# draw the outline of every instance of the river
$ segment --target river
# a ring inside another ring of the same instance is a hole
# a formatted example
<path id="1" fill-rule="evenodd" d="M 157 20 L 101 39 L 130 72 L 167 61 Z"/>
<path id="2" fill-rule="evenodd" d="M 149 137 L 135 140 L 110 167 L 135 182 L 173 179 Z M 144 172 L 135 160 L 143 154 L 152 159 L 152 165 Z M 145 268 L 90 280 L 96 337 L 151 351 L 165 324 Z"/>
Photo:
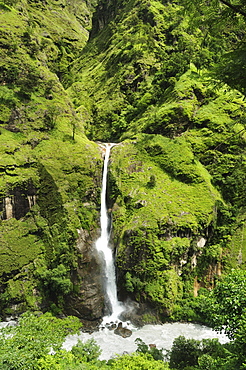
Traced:
<path id="1" fill-rule="evenodd" d="M 90 334 L 81 332 L 79 335 L 68 336 L 63 346 L 65 349 L 70 350 L 77 342 L 79 338 L 84 342 L 93 337 L 102 350 L 100 360 L 107 360 L 113 357 L 117 354 L 122 354 L 125 352 L 132 353 L 138 348 L 134 342 L 136 338 L 140 338 L 147 344 L 155 344 L 158 349 L 170 350 L 174 339 L 181 335 L 191 339 L 191 338 L 200 340 L 210 338 L 218 338 L 221 343 L 224 343 L 228 341 L 227 335 L 217 333 L 210 328 L 198 324 L 188 323 L 168 323 L 161 325 L 146 325 L 138 329 L 132 329 L 133 333 L 131 337 L 123 338 L 117 335 L 112 331 L 106 329 Z"/>

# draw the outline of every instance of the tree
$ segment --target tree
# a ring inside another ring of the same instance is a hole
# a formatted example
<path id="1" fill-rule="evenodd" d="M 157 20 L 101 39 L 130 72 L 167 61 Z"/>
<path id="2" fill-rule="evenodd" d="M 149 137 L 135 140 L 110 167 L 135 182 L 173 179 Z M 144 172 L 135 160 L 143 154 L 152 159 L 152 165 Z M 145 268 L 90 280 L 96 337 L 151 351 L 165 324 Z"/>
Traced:
<path id="1" fill-rule="evenodd" d="M 223 0 L 219 0 L 219 2 L 223 4 L 228 7 L 230 7 L 228 8 L 234 12 L 232 13 L 235 13 L 243 15 L 245 18 L 246 16 L 246 10 L 245 1 L 243 0 L 239 1 L 238 0 L 236 5 L 234 4 L 230 1 Z"/>
<path id="2" fill-rule="evenodd" d="M 154 346 L 151 346 L 149 349 L 149 346 L 144 343 L 141 338 L 137 338 L 135 341 L 138 347 L 136 351 L 137 352 L 146 354 L 144 353 L 146 353 L 152 356 L 154 360 L 159 361 L 157 360 L 163 361 L 164 359 L 163 349 L 159 349 Z"/>
<path id="3" fill-rule="evenodd" d="M 59 319 L 53 316 L 49 313 L 39 315 L 27 312 L 22 315 L 17 325 L 13 327 L 6 327 L 1 330 L 0 341 L 0 366 L 1 370 L 27 370 L 38 369 L 38 363 L 39 359 L 46 355 L 48 355 L 51 350 L 58 351 L 61 347 L 67 335 L 77 333 L 81 325 L 79 319 L 75 317 L 68 317 L 64 319 Z"/>
<path id="4" fill-rule="evenodd" d="M 73 347 L 71 351 L 74 356 L 78 358 L 81 362 L 91 362 L 97 360 L 101 353 L 102 352 L 100 348 L 96 343 L 96 342 L 93 338 L 84 343 L 83 343 L 79 340 L 77 344 Z"/>
<path id="5" fill-rule="evenodd" d="M 68 272 L 66 268 L 63 264 L 59 264 L 58 266 L 52 269 L 47 269 L 43 267 L 37 270 L 36 273 L 42 282 L 46 290 L 51 294 L 61 295 L 65 295 L 71 292 L 72 288 L 72 283 L 68 277 Z"/>
<path id="6" fill-rule="evenodd" d="M 234 340 L 235 348 L 235 352 L 237 353 L 238 357 L 238 369 L 240 365 L 244 369 L 245 369 L 246 361 L 246 318 L 245 312 L 242 318 L 241 317 L 241 322 L 236 333 L 235 334 L 235 342 Z"/>
<path id="7" fill-rule="evenodd" d="M 246 93 L 245 73 L 246 39 L 245 27 L 246 17 L 246 4 L 244 0 L 233 1 L 219 0 L 205 1 L 207 0 L 181 0 L 181 4 L 183 4 L 185 9 L 191 14 L 190 22 L 195 28 L 200 28 L 204 35 L 204 40 L 202 48 L 205 46 L 216 54 L 216 48 L 218 58 L 214 57 L 213 71 L 214 77 L 226 83 L 233 88 L 236 88 L 244 94 Z"/>
<path id="8" fill-rule="evenodd" d="M 158 361 L 154 360 L 152 356 L 150 354 L 144 353 L 135 353 L 131 354 L 125 354 L 127 355 L 120 356 L 113 360 L 110 364 L 110 368 L 114 370 L 168 370 L 168 364 L 162 361 Z"/>
<path id="9" fill-rule="evenodd" d="M 245 0 L 236 0 L 238 1 L 232 0 L 229 1 L 225 0 L 214 0 L 207 2 L 209 1 L 203 0 L 182 0 L 181 3 L 182 3 L 187 7 L 193 11 L 195 10 L 198 12 L 203 12 L 203 14 L 207 14 L 211 13 L 212 11 L 217 12 L 219 11 L 219 15 L 230 16 L 241 15 L 239 16 L 246 17 L 246 5 Z M 207 13 L 206 12 L 206 7 L 207 9 Z"/>
<path id="10" fill-rule="evenodd" d="M 246 325 L 246 271 L 242 270 L 232 270 L 232 272 L 227 275 L 218 283 L 214 289 L 211 294 L 210 308 L 212 313 L 212 322 L 215 329 L 220 331 L 224 330 L 230 339 L 235 339 L 235 336 L 242 330 L 241 328 Z"/>
<path id="11" fill-rule="evenodd" d="M 217 338 L 209 339 L 204 339 L 200 341 L 193 339 L 187 339 L 183 336 L 180 336 L 174 340 L 173 345 L 169 353 L 170 363 L 170 368 L 177 369 L 183 369 L 187 370 L 190 369 L 213 370 L 223 369 L 226 370 L 228 369 L 233 370 L 234 368 L 231 361 L 232 353 L 227 349 L 219 342 Z M 220 364 L 230 364 L 229 367 L 224 367 Z M 238 370 L 240 368 L 234 367 Z"/>
<path id="12" fill-rule="evenodd" d="M 172 348 L 170 352 L 170 368 L 179 369 L 183 369 L 187 367 L 188 366 L 196 366 L 198 363 L 198 359 L 199 355 L 201 355 L 200 345 L 200 341 L 193 339 L 187 339 L 183 336 L 180 336 L 174 340 Z"/>
<path id="13" fill-rule="evenodd" d="M 54 354 L 49 354 L 41 358 L 38 362 L 38 370 L 87 370 L 105 369 L 103 362 L 98 360 L 101 351 L 99 347 L 93 338 L 83 343 L 79 340 L 77 344 L 72 347 L 71 351 L 61 350 L 58 351 Z"/>

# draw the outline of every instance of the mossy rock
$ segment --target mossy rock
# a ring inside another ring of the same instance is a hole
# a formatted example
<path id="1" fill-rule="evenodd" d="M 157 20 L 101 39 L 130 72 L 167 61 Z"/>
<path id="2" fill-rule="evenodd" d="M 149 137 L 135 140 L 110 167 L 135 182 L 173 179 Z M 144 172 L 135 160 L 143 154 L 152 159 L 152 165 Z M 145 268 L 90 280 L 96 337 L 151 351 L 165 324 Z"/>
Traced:
<path id="1" fill-rule="evenodd" d="M 36 260 L 40 260 L 45 269 L 52 272 L 57 265 L 63 264 L 65 271 L 65 276 L 61 277 L 72 286 L 71 279 L 75 279 L 78 262 L 81 258 L 76 247 L 76 241 L 79 235 L 77 230 L 83 229 L 90 233 L 97 226 L 100 195 L 98 184 L 100 180 L 102 165 L 101 153 L 98 145 L 91 142 L 82 135 L 74 140 L 67 138 L 66 131 L 59 130 L 47 137 L 40 136 L 35 145 L 31 145 L 23 133 L 14 133 L 2 128 L 0 138 L 2 143 L 1 168 L 2 172 L 1 181 L 1 195 L 3 202 L 1 228 L 2 261 L 1 282 L 2 296 L 1 301 L 3 312 L 11 314 L 6 308 L 11 305 L 16 308 L 13 313 L 20 313 L 28 308 L 33 309 L 42 306 L 47 308 L 54 303 L 62 313 L 64 302 L 61 291 L 56 290 L 52 298 L 39 275 L 35 273 Z M 6 199 L 11 201 L 12 213 L 8 213 L 8 220 L 6 210 Z M 33 277 L 27 272 L 33 270 Z"/>
<path id="2" fill-rule="evenodd" d="M 14 217 L 10 220 L 1 222 L 1 268 L 0 273 L 1 277 L 3 274 L 10 275 L 14 272 L 20 270 L 24 266 L 28 264 L 36 258 L 43 253 L 43 249 L 44 245 L 38 236 L 38 230 L 34 220 L 30 218 L 25 221 L 17 221 Z"/>
<path id="3" fill-rule="evenodd" d="M 198 249 L 197 242 L 201 236 L 206 237 L 207 230 L 216 222 L 216 204 L 221 198 L 217 190 L 211 185 L 211 177 L 203 166 L 194 158 L 189 144 L 184 138 L 178 139 L 169 139 L 154 135 L 139 135 L 132 141 L 121 143 L 113 148 L 111 154 L 110 172 L 118 189 L 113 210 L 114 240 L 117 247 L 117 266 L 121 284 L 125 284 L 125 289 L 138 300 L 143 302 L 147 301 L 162 310 L 172 306 L 176 299 L 182 295 L 182 280 L 179 276 L 182 272 L 182 264 L 191 266 L 191 257 Z M 169 274 L 170 266 L 175 266 L 172 273 L 177 281 L 177 289 L 172 294 L 164 277 Z M 190 179 L 183 181 L 186 165 L 189 169 Z M 175 151 L 178 147 L 179 151 Z"/>

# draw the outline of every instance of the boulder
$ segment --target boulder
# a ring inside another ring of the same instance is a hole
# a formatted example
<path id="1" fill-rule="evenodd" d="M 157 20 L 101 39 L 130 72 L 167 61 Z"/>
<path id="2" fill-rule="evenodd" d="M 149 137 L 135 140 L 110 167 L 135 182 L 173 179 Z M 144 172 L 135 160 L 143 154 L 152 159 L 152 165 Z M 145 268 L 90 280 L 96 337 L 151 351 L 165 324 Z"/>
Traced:
<path id="1" fill-rule="evenodd" d="M 132 331 L 130 329 L 126 328 L 123 327 L 122 322 L 120 322 L 117 327 L 114 331 L 114 333 L 123 337 L 123 338 L 130 337 L 132 335 Z"/>

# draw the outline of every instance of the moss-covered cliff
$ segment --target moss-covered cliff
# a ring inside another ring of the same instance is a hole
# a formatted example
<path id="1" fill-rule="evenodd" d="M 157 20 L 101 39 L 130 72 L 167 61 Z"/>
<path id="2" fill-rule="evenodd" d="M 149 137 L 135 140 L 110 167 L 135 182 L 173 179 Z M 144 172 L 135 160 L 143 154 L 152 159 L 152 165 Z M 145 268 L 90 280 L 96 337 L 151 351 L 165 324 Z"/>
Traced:
<path id="1" fill-rule="evenodd" d="M 213 79 L 212 67 L 229 48 L 234 36 L 232 32 L 226 41 L 222 33 L 206 38 L 202 28 L 194 27 L 180 2 L 104 0 L 96 1 L 16 1 L 6 0 L 0 4 L 1 75 L 0 80 L 0 151 L 1 241 L 0 302 L 3 314 L 23 311 L 29 308 L 52 309 L 55 313 L 68 312 L 90 320 L 100 318 L 104 306 L 100 278 L 100 270 L 93 248 L 98 228 L 102 159 L 97 141 L 113 141 L 119 144 L 112 149 L 109 176 L 108 204 L 112 211 L 113 226 L 112 241 L 117 251 L 116 257 L 119 294 L 122 299 L 129 297 L 148 307 L 161 319 L 167 316 L 180 317 L 181 307 L 197 293 L 200 287 L 212 288 L 216 277 L 228 268 L 238 266 L 245 267 L 245 100 L 240 93 Z M 195 318 L 190 310 L 187 319 Z"/>
<path id="2" fill-rule="evenodd" d="M 113 148 L 110 180 L 113 212 L 113 237 L 117 253 L 118 280 L 121 297 L 131 296 L 135 300 L 152 305 L 162 317 L 173 312 L 176 318 L 181 314 L 180 298 L 196 295 L 199 287 L 211 288 L 219 275 L 228 268 L 239 266 L 245 268 L 245 240 L 244 236 L 245 208 L 245 97 L 214 79 L 213 67 L 230 48 L 235 34 L 231 33 L 225 42 L 223 34 L 205 35 L 199 27 L 195 28 L 188 13 L 179 2 L 140 1 L 101 1 L 94 15 L 91 36 L 82 56 L 74 62 L 72 69 L 78 80 L 67 89 L 78 110 L 85 112 L 86 132 L 89 138 L 121 142 L 120 146 Z M 187 317 L 194 317 L 192 311 Z"/>
<path id="3" fill-rule="evenodd" d="M 83 123 L 79 118 L 64 87 L 69 79 L 68 67 L 79 54 L 86 43 L 91 25 L 91 13 L 93 9 L 93 3 L 56 1 L 38 2 L 1 2 L 0 15 L 1 19 L 0 24 L 1 38 L 0 127 L 1 152 L 0 156 L 1 234 L 1 285 L 1 315 L 22 312 L 27 309 L 51 309 L 57 313 L 64 311 L 64 302 L 70 297 L 66 303 L 67 311 L 76 309 L 78 315 L 93 319 L 102 316 L 103 301 L 101 286 L 90 292 L 90 287 L 97 279 L 92 277 L 87 287 L 89 298 L 98 305 L 96 314 L 81 297 L 79 304 L 73 297 L 78 297 L 80 290 L 84 290 L 84 275 L 90 274 L 87 264 L 89 260 L 98 270 L 98 265 L 91 256 L 92 242 L 97 235 L 98 203 L 100 192 L 101 158 L 99 147 L 85 138 Z M 70 309 L 70 299 L 75 300 L 74 306 Z"/>

